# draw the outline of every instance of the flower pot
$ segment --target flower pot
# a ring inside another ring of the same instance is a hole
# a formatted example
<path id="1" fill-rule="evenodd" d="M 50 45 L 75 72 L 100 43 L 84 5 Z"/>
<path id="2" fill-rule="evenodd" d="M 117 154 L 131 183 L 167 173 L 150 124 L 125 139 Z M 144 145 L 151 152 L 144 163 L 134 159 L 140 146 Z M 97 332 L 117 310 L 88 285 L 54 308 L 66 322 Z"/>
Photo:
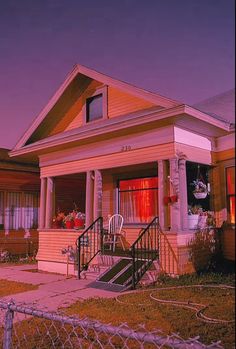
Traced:
<path id="1" fill-rule="evenodd" d="M 163 200 L 165 205 L 167 205 L 171 202 L 171 198 L 169 196 L 165 196 Z"/>
<path id="2" fill-rule="evenodd" d="M 83 228 L 85 224 L 85 220 L 80 218 L 75 218 L 75 225 L 74 223 L 75 228 Z"/>
<path id="3" fill-rule="evenodd" d="M 67 229 L 73 229 L 75 224 L 74 221 L 67 221 L 65 222 L 66 228 Z"/>
<path id="4" fill-rule="evenodd" d="M 172 195 L 170 198 L 171 202 L 174 203 L 178 201 L 178 196 L 176 195 Z"/>
<path id="5" fill-rule="evenodd" d="M 190 230 L 193 230 L 198 228 L 199 215 L 197 214 L 191 214 L 193 215 L 188 215 L 188 226 Z"/>
<path id="6" fill-rule="evenodd" d="M 197 199 L 205 199 L 208 193 L 206 192 L 193 192 L 194 197 Z"/>

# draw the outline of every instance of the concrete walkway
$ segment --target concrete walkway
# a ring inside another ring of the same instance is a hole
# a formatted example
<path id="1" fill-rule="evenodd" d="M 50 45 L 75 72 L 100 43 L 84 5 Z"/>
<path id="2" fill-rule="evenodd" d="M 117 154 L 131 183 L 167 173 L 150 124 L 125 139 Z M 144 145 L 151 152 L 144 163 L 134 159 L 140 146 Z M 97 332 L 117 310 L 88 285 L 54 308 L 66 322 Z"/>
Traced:
<path id="1" fill-rule="evenodd" d="M 91 280 L 79 280 L 75 277 L 67 278 L 63 275 L 39 272 L 30 272 L 25 270 L 36 269 L 36 265 L 19 265 L 17 266 L 0 266 L 0 279 L 21 282 L 29 284 L 38 285 L 38 289 L 10 295 L 0 298 L 2 300 L 8 301 L 12 299 L 17 303 L 23 304 L 50 311 L 55 311 L 59 308 L 68 306 L 76 301 L 95 297 L 110 298 L 114 297 L 119 293 L 94 288 L 90 287 Z"/>

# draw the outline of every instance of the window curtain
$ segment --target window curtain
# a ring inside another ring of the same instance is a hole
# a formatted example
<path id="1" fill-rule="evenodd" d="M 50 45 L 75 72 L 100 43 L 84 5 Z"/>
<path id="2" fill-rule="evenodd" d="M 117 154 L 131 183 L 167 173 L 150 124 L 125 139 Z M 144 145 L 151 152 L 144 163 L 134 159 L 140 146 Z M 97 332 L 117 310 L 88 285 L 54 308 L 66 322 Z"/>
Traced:
<path id="1" fill-rule="evenodd" d="M 38 224 L 38 215 L 39 207 L 38 209 L 39 203 L 38 195 L 33 193 L 25 193 L 24 195 L 24 199 L 23 218 L 23 225 L 24 229 L 37 228 Z"/>
<path id="2" fill-rule="evenodd" d="M 12 229 L 16 230 L 22 227 L 21 220 L 22 217 L 21 212 L 21 193 L 14 192 L 11 192 L 7 193 L 7 205 L 5 208 L 5 229 L 7 230 Z"/>
<path id="3" fill-rule="evenodd" d="M 4 210 L 3 205 L 3 200 L 1 197 L 3 197 L 3 193 L 0 193 L 0 223 L 4 224 L 4 228 L 6 231 L 13 230 L 24 229 L 37 228 L 38 224 L 39 208 L 39 197 L 37 193 L 7 192 L 7 202 Z M 2 216 L 1 214 L 2 210 Z"/>
<path id="4" fill-rule="evenodd" d="M 121 215 L 123 215 L 125 223 L 147 223 L 151 221 L 157 214 L 158 210 L 158 177 L 153 177 L 151 178 L 143 178 L 124 180 L 120 180 L 119 190 L 119 194 L 120 211 Z"/>

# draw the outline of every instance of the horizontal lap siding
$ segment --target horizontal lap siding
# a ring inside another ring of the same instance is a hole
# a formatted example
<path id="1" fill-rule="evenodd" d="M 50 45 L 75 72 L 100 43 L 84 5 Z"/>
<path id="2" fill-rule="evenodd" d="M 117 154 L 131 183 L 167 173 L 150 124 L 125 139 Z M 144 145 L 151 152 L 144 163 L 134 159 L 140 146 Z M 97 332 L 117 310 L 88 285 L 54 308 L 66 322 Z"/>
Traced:
<path id="1" fill-rule="evenodd" d="M 122 166 L 126 166 L 134 164 L 146 163 L 163 159 L 173 158 L 175 154 L 174 149 L 174 143 L 166 143 L 168 144 L 159 145 L 135 150 L 131 150 L 126 152 L 121 152 L 108 155 L 85 159 L 81 160 L 73 161 L 66 163 L 44 167 L 41 168 L 41 177 L 54 176 L 66 174 L 70 174 L 84 172 L 88 170 L 113 168 Z"/>
<path id="2" fill-rule="evenodd" d="M 218 152 L 214 152 L 212 153 L 212 157 L 214 162 L 218 162 L 228 160 L 233 158 L 234 160 L 235 156 L 235 149 L 229 149 L 227 150 Z"/>
<path id="3" fill-rule="evenodd" d="M 39 250 L 36 258 L 39 260 L 59 262 L 67 262 L 67 257 L 61 253 L 61 250 L 68 247 L 70 245 L 76 248 L 76 243 L 78 236 L 84 231 L 78 232 L 70 232 L 65 230 L 57 231 L 49 231 L 39 232 Z"/>
<path id="4" fill-rule="evenodd" d="M 140 110 L 149 108 L 155 106 L 155 105 L 143 99 L 133 96 L 130 94 L 125 93 L 117 89 L 110 87 L 108 87 L 108 117 L 111 118 L 121 115 L 123 115 L 134 112 Z"/>

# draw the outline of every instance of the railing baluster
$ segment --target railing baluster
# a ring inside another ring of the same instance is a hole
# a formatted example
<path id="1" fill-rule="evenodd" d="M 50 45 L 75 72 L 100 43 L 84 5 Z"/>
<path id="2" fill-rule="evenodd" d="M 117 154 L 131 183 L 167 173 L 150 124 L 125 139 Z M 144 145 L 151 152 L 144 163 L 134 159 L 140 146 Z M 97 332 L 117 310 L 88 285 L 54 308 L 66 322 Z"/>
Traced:
<path id="1" fill-rule="evenodd" d="M 136 285 L 142 277 L 153 261 L 155 259 L 159 256 L 159 252 L 160 244 L 157 244 L 159 231 L 160 230 L 159 221 L 158 217 L 155 217 L 150 224 L 146 227 L 138 238 L 131 247 L 132 265 L 132 288 L 135 288 Z"/>
<path id="2" fill-rule="evenodd" d="M 96 255 L 101 251 L 102 245 L 103 239 L 102 241 L 103 235 L 103 218 L 99 217 L 79 236 L 77 240 L 78 256 L 78 276 L 79 280 L 81 277 L 81 273 L 89 264 Z"/>

